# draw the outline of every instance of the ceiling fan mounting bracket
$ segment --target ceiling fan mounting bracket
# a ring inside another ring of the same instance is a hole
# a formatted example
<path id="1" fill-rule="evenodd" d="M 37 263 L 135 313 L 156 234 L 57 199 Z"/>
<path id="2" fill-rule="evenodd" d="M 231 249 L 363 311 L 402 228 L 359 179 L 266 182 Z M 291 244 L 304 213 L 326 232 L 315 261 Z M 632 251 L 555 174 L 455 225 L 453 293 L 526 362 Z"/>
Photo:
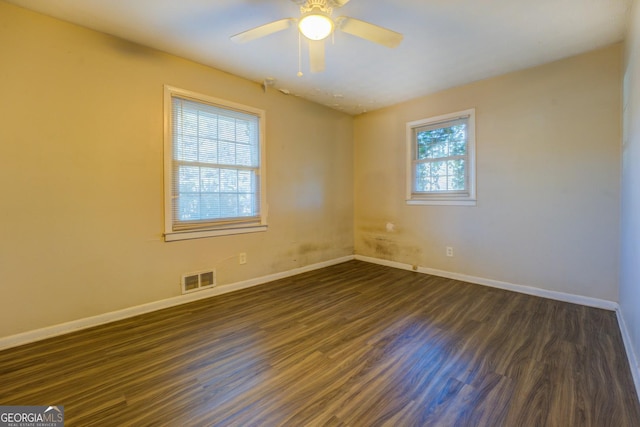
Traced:
<path id="1" fill-rule="evenodd" d="M 302 14 L 308 12 L 314 7 L 320 7 L 324 11 L 328 11 L 329 15 L 333 8 L 339 8 L 345 5 L 350 0 L 291 0 L 300 6 Z"/>

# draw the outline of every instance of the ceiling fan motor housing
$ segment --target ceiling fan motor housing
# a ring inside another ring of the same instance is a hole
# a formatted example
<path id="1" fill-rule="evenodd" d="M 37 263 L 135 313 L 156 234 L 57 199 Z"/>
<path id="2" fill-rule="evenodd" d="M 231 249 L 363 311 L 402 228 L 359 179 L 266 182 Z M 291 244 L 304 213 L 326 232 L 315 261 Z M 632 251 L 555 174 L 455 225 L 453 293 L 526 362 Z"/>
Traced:
<path id="1" fill-rule="evenodd" d="M 321 0 L 317 1 L 309 0 L 291 0 L 295 3 L 301 6 L 307 5 L 308 6 L 315 3 L 324 3 L 325 7 L 332 8 L 340 8 L 350 1 L 348 0 Z"/>
<path id="2" fill-rule="evenodd" d="M 303 16 L 309 14 L 317 13 L 324 14 L 329 16 L 332 14 L 333 8 L 329 6 L 327 0 L 307 0 L 300 5 L 300 11 Z"/>

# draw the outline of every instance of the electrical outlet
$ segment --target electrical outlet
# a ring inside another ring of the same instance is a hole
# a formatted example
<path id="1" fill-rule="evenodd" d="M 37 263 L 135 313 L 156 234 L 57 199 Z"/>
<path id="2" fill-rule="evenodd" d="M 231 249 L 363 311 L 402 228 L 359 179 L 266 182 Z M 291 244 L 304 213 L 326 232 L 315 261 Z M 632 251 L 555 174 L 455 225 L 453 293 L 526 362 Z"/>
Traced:
<path id="1" fill-rule="evenodd" d="M 240 265 L 241 264 L 246 264 L 247 262 L 247 254 L 243 252 L 244 253 L 239 253 L 238 260 Z"/>
<path id="2" fill-rule="evenodd" d="M 452 257 L 454 256 L 453 247 L 446 247 L 446 256 L 448 257 Z"/>

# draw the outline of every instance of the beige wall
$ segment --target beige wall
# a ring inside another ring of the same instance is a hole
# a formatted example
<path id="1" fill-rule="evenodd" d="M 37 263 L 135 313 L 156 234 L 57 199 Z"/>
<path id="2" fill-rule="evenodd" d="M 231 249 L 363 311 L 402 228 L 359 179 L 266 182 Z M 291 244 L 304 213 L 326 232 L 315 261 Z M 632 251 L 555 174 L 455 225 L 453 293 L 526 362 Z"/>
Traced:
<path id="1" fill-rule="evenodd" d="M 620 301 L 621 309 L 637 358 L 640 354 L 640 2 L 636 0 L 632 10 L 630 28 L 626 42 L 623 105 L 624 134 L 623 141 L 622 217 L 621 227 L 622 231 L 620 285 Z M 638 365 L 638 359 L 634 363 Z"/>
<path id="2" fill-rule="evenodd" d="M 20 9 L 0 1 L 0 94 L 0 223 L 0 337 L 178 296 L 180 274 L 215 266 L 220 284 L 233 283 L 352 254 L 355 249 L 358 254 L 501 281 L 617 301 L 620 129 L 621 46 L 615 46 L 558 62 L 460 87 L 355 118 L 278 92 L 263 93 L 259 85 L 201 65 Z M 168 243 L 162 242 L 162 85 L 171 85 L 267 110 L 269 232 Z M 407 206 L 404 202 L 405 122 L 476 107 L 478 166 L 476 207 Z M 640 209 L 627 210 L 627 228 L 638 231 L 637 214 Z M 639 343 L 638 310 L 626 309 Z M 635 266 L 626 273 L 628 283 L 637 285 L 640 274 Z M 636 300 L 640 306 L 640 291 L 630 285 L 621 289 Z M 637 238 L 626 240 L 636 252 L 623 249 L 623 257 L 637 256 Z M 247 252 L 248 264 L 237 265 L 237 252 Z M 638 167 L 626 182 L 638 188 Z M 454 246 L 455 258 L 445 258 L 445 246 Z M 387 232 L 386 223 L 394 223 L 395 231 Z"/>
<path id="3" fill-rule="evenodd" d="M 0 337 L 126 308 L 179 295 L 181 274 L 215 266 L 220 284 L 236 282 L 353 254 L 352 117 L 278 92 L 263 93 L 259 85 L 204 66 L 20 9 L 0 1 L 0 217 Z M 160 238 L 163 228 L 163 133 L 163 84 L 171 85 L 267 110 L 267 146 L 269 230 L 263 233 L 167 243 Z M 240 267 L 237 262 L 237 253 L 246 251 L 249 263 Z"/>
<path id="4" fill-rule="evenodd" d="M 488 279 L 608 300 L 617 302 L 619 219 L 621 45 L 616 45 L 598 51 L 448 90 L 355 118 L 355 247 L 358 254 Z M 476 111 L 477 153 L 477 206 L 406 206 L 405 201 L 405 123 L 474 107 Z M 445 257 L 445 246 L 453 246 L 455 257 Z M 395 231 L 387 231 L 386 223 L 395 224 Z"/>

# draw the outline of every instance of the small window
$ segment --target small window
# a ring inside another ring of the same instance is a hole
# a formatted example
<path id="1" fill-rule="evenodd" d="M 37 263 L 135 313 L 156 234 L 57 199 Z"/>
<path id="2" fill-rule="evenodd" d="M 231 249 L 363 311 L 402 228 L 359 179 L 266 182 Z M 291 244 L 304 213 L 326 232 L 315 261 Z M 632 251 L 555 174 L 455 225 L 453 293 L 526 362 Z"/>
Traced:
<path id="1" fill-rule="evenodd" d="M 249 107 L 167 86 L 165 92 L 165 239 L 168 241 L 261 231 L 266 231 L 264 179 L 264 137 L 265 115 L 263 111 Z"/>
<path id="2" fill-rule="evenodd" d="M 407 204 L 456 205 L 475 205 L 475 109 L 463 111 L 407 123 Z"/>

